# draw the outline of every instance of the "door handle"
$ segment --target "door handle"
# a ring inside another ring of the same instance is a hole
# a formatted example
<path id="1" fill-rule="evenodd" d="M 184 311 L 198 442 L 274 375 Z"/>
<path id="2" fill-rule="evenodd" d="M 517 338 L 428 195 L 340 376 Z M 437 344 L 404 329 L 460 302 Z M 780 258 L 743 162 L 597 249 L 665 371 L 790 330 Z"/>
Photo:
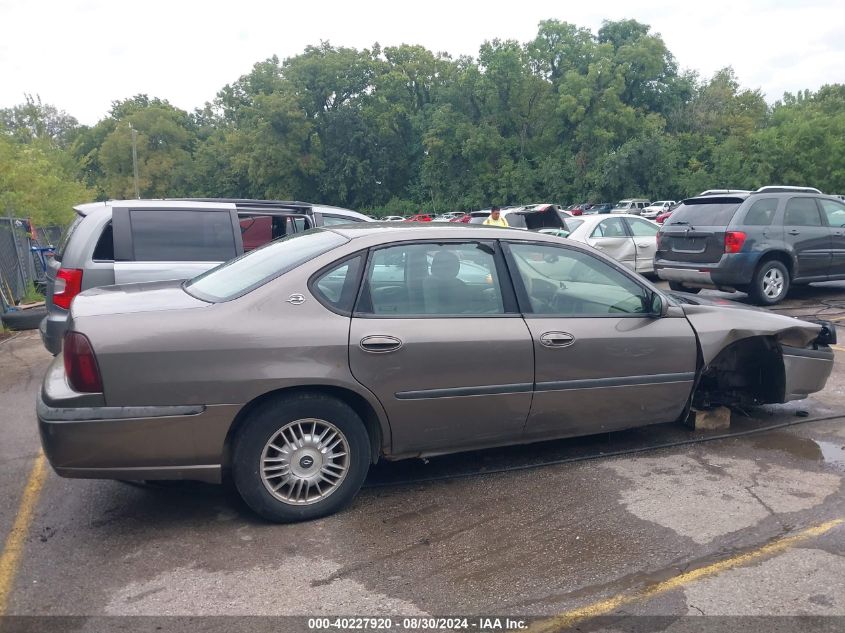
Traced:
<path id="1" fill-rule="evenodd" d="M 593 246 L 598 250 L 604 250 L 604 247 L 600 245 L 596 244 Z"/>
<path id="2" fill-rule="evenodd" d="M 793 229 L 787 232 L 789 233 L 787 234 L 795 236 L 800 234 L 800 231 Z"/>
<path id="3" fill-rule="evenodd" d="M 402 347 L 402 341 L 395 337 L 383 335 L 374 335 L 365 337 L 360 341 L 359 345 L 362 350 L 373 353 L 385 353 L 397 350 Z"/>
<path id="4" fill-rule="evenodd" d="M 648 243 L 637 243 L 637 246 L 641 248 L 647 248 L 651 245 Z"/>
<path id="5" fill-rule="evenodd" d="M 843 232 L 839 231 L 833 233 L 834 236 L 842 236 L 843 234 Z"/>
<path id="6" fill-rule="evenodd" d="M 575 342 L 575 337 L 569 333 L 563 332 L 545 332 L 540 337 L 540 341 L 543 346 L 550 347 L 567 347 L 571 345 Z"/>

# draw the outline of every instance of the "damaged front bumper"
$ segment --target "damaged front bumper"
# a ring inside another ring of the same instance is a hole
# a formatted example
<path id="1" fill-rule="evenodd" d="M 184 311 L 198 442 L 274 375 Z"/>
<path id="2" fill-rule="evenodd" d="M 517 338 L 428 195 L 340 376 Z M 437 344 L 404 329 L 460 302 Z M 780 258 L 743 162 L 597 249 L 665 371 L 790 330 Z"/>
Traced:
<path id="1" fill-rule="evenodd" d="M 823 389 L 832 371 L 834 360 L 834 351 L 826 345 L 816 345 L 816 349 L 808 348 L 798 348 L 781 345 L 784 370 L 784 402 L 803 399 L 809 395 Z"/>

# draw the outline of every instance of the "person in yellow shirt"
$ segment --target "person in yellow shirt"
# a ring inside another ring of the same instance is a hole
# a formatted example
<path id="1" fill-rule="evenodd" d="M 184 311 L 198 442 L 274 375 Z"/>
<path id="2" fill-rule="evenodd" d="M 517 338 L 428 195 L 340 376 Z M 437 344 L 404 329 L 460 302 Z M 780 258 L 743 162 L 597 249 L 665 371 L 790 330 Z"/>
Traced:
<path id="1" fill-rule="evenodd" d="M 501 216 L 500 208 L 497 206 L 493 206 L 490 215 L 482 224 L 490 226 L 507 227 L 509 226 L 505 218 Z"/>

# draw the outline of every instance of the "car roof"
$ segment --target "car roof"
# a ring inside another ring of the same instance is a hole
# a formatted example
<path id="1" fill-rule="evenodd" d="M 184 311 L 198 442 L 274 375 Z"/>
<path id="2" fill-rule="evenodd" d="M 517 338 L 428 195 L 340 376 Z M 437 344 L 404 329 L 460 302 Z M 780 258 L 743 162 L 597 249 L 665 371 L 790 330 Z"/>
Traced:
<path id="1" fill-rule="evenodd" d="M 162 199 L 148 200 L 128 199 L 130 200 L 111 200 L 81 204 L 73 207 L 75 211 L 81 215 L 86 216 L 102 209 L 109 209 L 115 207 L 132 207 L 177 209 L 181 208 L 202 209 L 212 209 L 216 210 L 223 209 L 231 210 L 236 208 L 235 204 L 228 201 L 222 201 L 211 202 L 207 200 Z"/>
<path id="2" fill-rule="evenodd" d="M 217 198 L 167 198 L 163 199 L 145 199 L 111 200 L 77 205 L 73 208 L 81 215 L 86 216 L 100 209 L 116 207 L 129 207 L 153 209 L 160 208 L 172 209 L 177 208 L 252 211 L 282 211 L 306 214 L 312 212 L 327 213 L 367 221 L 372 220 L 364 215 L 355 211 L 343 208 L 297 201 L 262 200 L 252 199 Z"/>
<path id="3" fill-rule="evenodd" d="M 382 236 L 387 241 L 398 241 L 420 239 L 459 239 L 463 238 L 476 239 L 489 239 L 504 238 L 522 240 L 526 240 L 529 235 L 531 240 L 544 235 L 537 232 L 529 232 L 524 229 L 488 226 L 459 223 L 441 223 L 432 225 L 431 223 L 407 223 L 372 222 L 324 227 L 323 230 L 329 230 L 351 240 L 356 239 Z"/>

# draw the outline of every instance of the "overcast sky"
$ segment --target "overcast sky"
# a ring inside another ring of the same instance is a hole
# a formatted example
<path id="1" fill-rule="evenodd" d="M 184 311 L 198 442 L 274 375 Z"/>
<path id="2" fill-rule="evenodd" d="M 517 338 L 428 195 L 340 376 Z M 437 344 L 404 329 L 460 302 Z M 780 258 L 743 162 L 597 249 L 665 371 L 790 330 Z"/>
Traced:
<path id="1" fill-rule="evenodd" d="M 405 43 L 420 44 L 432 50 L 475 56 L 482 41 L 495 38 L 528 41 L 535 37 L 540 20 L 558 19 L 597 31 L 603 19 L 637 19 L 661 34 L 682 68 L 696 69 L 705 78 L 724 66 L 733 65 L 743 87 L 760 88 L 772 103 L 786 91 L 814 90 L 826 83 L 845 83 L 845 0 L 712 0 L 690 3 L 674 0 L 577 0 L 519 0 L 471 2 L 435 0 L 405 1 L 306 0 L 265 2 L 254 0 L 145 0 L 138 2 L 87 0 L 0 0 L 0 108 L 23 102 L 25 93 L 33 93 L 89 125 L 105 116 L 112 102 L 143 92 L 190 111 L 212 99 L 219 89 L 250 71 L 253 64 L 276 54 L 282 59 L 301 53 L 306 45 L 328 40 L 334 45 L 364 48 L 378 41 L 383 47 Z"/>

